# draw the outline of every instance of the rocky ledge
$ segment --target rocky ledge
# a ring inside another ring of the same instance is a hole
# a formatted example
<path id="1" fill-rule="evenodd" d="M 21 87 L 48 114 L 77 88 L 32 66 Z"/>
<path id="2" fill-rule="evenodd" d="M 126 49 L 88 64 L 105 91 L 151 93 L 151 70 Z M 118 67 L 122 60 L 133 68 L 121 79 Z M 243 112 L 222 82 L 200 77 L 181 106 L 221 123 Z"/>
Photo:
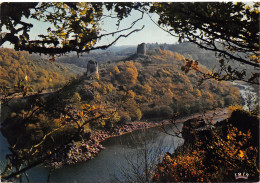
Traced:
<path id="1" fill-rule="evenodd" d="M 98 155 L 99 152 L 104 148 L 101 143 L 102 142 L 106 139 L 112 137 L 118 136 L 138 130 L 159 126 L 162 123 L 152 122 L 134 122 L 132 123 L 131 123 L 120 126 L 113 128 L 110 130 L 98 130 L 92 133 L 92 134 L 89 140 L 87 140 L 79 142 L 74 142 L 69 145 L 68 148 L 61 152 L 56 154 L 51 160 L 45 162 L 45 166 L 50 167 L 58 168 L 64 165 L 68 165 L 75 164 L 80 162 L 84 162 L 93 158 Z"/>
<path id="2" fill-rule="evenodd" d="M 143 129 L 154 127 L 162 125 L 169 124 L 169 120 L 165 120 L 160 122 L 134 122 L 119 126 L 112 128 L 109 130 L 98 130 L 92 133 L 89 140 L 78 142 L 71 143 L 66 149 L 61 152 L 56 154 L 51 160 L 45 163 L 46 166 L 51 167 L 60 167 L 63 165 L 74 164 L 92 159 L 104 148 L 101 143 L 106 139 L 111 137 L 118 136 L 138 130 Z M 212 122 L 217 119 L 227 118 L 228 115 L 230 115 L 226 108 L 222 109 L 218 109 L 213 111 L 209 111 L 202 116 L 200 114 L 196 114 L 189 116 L 180 118 L 174 122 L 178 123 L 182 123 L 191 121 L 195 119 L 202 118 L 207 118 L 212 120 Z M 201 125 L 203 124 L 198 124 Z"/>

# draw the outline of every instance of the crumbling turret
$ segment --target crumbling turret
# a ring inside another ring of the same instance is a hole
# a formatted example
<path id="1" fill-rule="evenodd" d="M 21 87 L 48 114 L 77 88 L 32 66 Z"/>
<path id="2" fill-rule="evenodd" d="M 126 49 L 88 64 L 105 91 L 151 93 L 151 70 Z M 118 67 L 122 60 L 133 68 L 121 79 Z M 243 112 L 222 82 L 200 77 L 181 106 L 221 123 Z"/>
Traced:
<path id="1" fill-rule="evenodd" d="M 145 55 L 146 55 L 146 44 L 144 43 L 142 43 L 138 45 L 137 48 L 137 56 L 138 54 Z"/>
<path id="2" fill-rule="evenodd" d="M 87 77 L 88 77 L 92 76 L 93 77 L 91 78 L 96 77 L 99 79 L 99 74 L 98 63 L 95 61 L 89 60 L 87 66 L 87 74 L 86 72 Z"/>

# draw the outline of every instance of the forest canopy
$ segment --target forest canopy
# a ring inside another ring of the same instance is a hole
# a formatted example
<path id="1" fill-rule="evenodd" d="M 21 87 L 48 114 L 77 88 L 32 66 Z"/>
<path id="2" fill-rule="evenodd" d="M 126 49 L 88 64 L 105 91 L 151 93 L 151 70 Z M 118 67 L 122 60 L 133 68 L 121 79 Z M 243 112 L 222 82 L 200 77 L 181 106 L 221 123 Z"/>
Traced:
<path id="1" fill-rule="evenodd" d="M 52 63 L 47 60 L 48 59 L 44 59 L 34 56 L 36 55 L 31 55 L 27 52 L 23 51 L 15 51 L 11 49 L 7 49 L 0 48 L 0 84 L 7 87 L 14 87 L 14 86 L 18 87 L 17 84 L 29 85 L 28 90 L 33 91 L 39 90 L 45 88 L 45 89 L 50 88 L 57 88 L 62 87 L 65 83 L 69 81 L 74 74 L 64 65 L 66 64 Z M 80 68 L 76 67 L 77 70 L 80 70 Z"/>

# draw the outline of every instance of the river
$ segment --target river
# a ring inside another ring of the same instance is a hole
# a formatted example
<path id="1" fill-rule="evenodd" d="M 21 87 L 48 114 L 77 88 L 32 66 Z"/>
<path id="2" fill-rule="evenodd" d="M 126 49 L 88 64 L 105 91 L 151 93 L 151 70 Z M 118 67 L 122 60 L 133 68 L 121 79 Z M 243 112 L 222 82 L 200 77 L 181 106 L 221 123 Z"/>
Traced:
<path id="1" fill-rule="evenodd" d="M 67 165 L 52 171 L 50 178 L 50 182 L 110 182 L 108 181 L 114 182 L 116 178 L 124 181 L 127 180 L 125 170 L 131 175 L 139 166 L 139 171 L 142 172 L 145 167 L 145 162 L 148 164 L 152 163 L 154 164 L 158 162 L 158 156 L 163 154 L 168 151 L 172 153 L 176 147 L 182 144 L 183 140 L 179 138 L 167 135 L 157 127 L 143 130 L 140 130 L 120 136 L 109 138 L 102 143 L 105 148 L 92 160 L 74 165 Z M 42 166 L 39 166 L 27 171 L 31 182 L 46 182 L 50 169 Z M 1 150 L 6 148 L 7 144 L 6 142 L 1 144 Z M 6 151 L 1 151 L 1 155 L 5 155 Z M 181 129 L 182 125 L 181 122 L 177 127 Z M 147 157 L 145 159 L 145 151 L 148 153 Z M 168 127 L 168 130 L 172 130 L 173 127 Z M 130 161 L 135 163 L 133 165 L 128 162 Z M 3 160 L 4 156 L 1 156 L 1 160 Z M 4 139 L 1 135 L 2 139 Z"/>
<path id="2" fill-rule="evenodd" d="M 155 127 L 144 130 L 140 130 L 120 136 L 110 138 L 101 143 L 104 145 L 105 149 L 100 152 L 97 157 L 89 161 L 73 165 L 69 165 L 53 170 L 50 176 L 50 182 L 115 182 L 116 179 L 123 181 L 131 180 L 131 177 L 142 177 L 143 175 L 135 176 L 139 173 L 144 172 L 146 164 L 150 164 L 157 163 L 159 155 L 163 155 L 167 151 L 172 153 L 179 146 L 183 143 L 183 139 L 170 136 L 161 131 L 158 127 Z M 238 83 L 233 84 L 239 88 L 241 95 L 244 100 L 244 109 L 252 108 L 258 101 L 259 97 L 249 85 Z M 50 169 L 42 166 L 38 166 L 28 171 L 29 177 L 31 182 L 46 182 Z M 8 145 L 6 140 L 0 133 L 0 141 L 1 145 L 0 149 L 1 167 L 1 171 L 3 171 L 5 160 L 5 156 L 8 152 Z M 168 130 L 174 130 L 176 127 L 168 126 Z M 178 123 L 178 128 L 182 129 L 182 124 Z M 250 99 L 247 98 L 250 94 Z"/>
<path id="3" fill-rule="evenodd" d="M 254 109 L 258 104 L 259 106 L 259 98 L 260 96 L 258 95 L 257 94 L 253 87 L 243 82 L 237 81 L 238 82 L 233 82 L 233 85 L 239 88 L 240 93 L 242 98 L 244 102 L 243 109 L 246 110 L 250 110 Z"/>

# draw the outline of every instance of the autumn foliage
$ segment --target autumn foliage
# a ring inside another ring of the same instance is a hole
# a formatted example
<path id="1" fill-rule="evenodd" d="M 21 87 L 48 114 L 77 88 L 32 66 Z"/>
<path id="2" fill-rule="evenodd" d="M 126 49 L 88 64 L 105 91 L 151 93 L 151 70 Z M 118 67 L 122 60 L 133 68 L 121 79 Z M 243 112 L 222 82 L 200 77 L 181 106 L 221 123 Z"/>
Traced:
<path id="1" fill-rule="evenodd" d="M 196 71 L 192 70 L 185 74 L 181 69 L 185 62 L 184 56 L 178 53 L 159 49 L 148 52 L 148 58 L 137 58 L 132 60 L 106 64 L 100 75 L 100 80 L 89 81 L 84 84 L 78 85 L 74 88 L 80 95 L 82 102 L 86 102 L 93 105 L 105 103 L 106 108 L 116 108 L 121 119 L 119 121 L 124 122 L 143 118 L 166 118 L 176 112 L 183 116 L 188 115 L 217 107 L 223 107 L 240 103 L 240 94 L 237 88 L 231 86 L 226 82 L 218 82 L 214 80 L 206 81 L 200 85 L 196 85 L 200 77 Z M 197 64 L 196 66 L 205 71 L 208 70 L 204 67 Z"/>
<path id="2" fill-rule="evenodd" d="M 46 97 L 34 96 L 29 97 L 32 102 L 24 108 L 18 108 L 2 125 L 3 134 L 9 139 L 11 145 L 15 147 L 13 150 L 25 159 L 30 156 L 32 162 L 38 158 L 44 157 L 46 152 L 55 154 L 55 148 L 66 143 L 72 139 L 78 142 L 82 140 L 89 139 L 93 131 L 98 130 L 108 130 L 127 122 L 150 118 L 165 119 L 177 111 L 182 117 L 188 115 L 218 107 L 223 107 L 240 102 L 240 94 L 236 88 L 225 82 L 220 83 L 214 80 L 205 82 L 200 85 L 196 85 L 199 77 L 196 71 L 192 70 L 186 74 L 180 69 L 185 62 L 180 54 L 160 50 L 151 53 L 147 58 L 137 58 L 133 60 L 117 62 L 108 65 L 100 71 L 100 80 L 91 80 L 83 74 L 76 79 L 72 79 L 69 83 L 59 90 Z M 205 167 L 203 155 L 196 156 L 203 151 L 197 150 L 196 152 L 178 157 L 179 159 L 171 160 L 174 166 L 165 167 L 161 171 L 167 170 L 169 173 L 176 165 L 182 175 L 188 174 L 185 180 L 200 181 L 207 180 L 207 174 L 201 170 L 201 167 Z M 173 175 L 165 175 L 164 180 Z M 176 174 L 175 179 L 182 181 Z M 189 162 L 183 164 L 187 157 Z M 194 165 L 194 169 L 188 165 L 190 164 Z"/>
<path id="3" fill-rule="evenodd" d="M 176 154 L 166 154 L 161 162 L 157 167 L 154 176 L 154 181 L 163 182 L 229 182 L 236 181 L 235 177 L 235 173 L 241 172 L 245 172 L 249 174 L 248 181 L 255 181 L 259 180 L 259 145 L 254 142 L 259 140 L 256 134 L 252 135 L 251 131 L 255 131 L 252 128 L 247 130 L 239 130 L 236 126 L 231 124 L 228 122 L 222 123 L 210 131 L 199 131 L 190 128 L 189 131 L 190 135 L 185 135 L 185 141 L 193 135 L 193 139 L 190 144 L 193 148 L 188 148 L 187 144 L 184 148 L 187 148 L 185 151 L 177 151 Z M 257 117 L 247 121 L 253 125 Z M 232 121 L 233 115 L 229 121 Z"/>
<path id="4" fill-rule="evenodd" d="M 154 176 L 153 181 L 164 182 L 206 182 L 210 181 L 210 174 L 205 172 L 206 167 L 208 166 L 203 164 L 203 159 L 204 155 L 203 151 L 198 152 L 194 151 L 195 152 L 181 156 L 172 157 L 168 155 L 165 155 L 161 164 L 159 164 Z"/>
<path id="5" fill-rule="evenodd" d="M 28 52 L 16 51 L 10 49 L 6 49 L 0 48 L 0 85 L 4 85 L 8 87 L 17 88 L 19 83 L 27 86 L 33 90 L 45 88 L 49 88 L 60 87 L 64 84 L 69 81 L 73 74 L 69 72 L 66 66 L 56 63 L 52 63 L 47 60 L 41 59 L 35 56 L 30 56 Z"/>

